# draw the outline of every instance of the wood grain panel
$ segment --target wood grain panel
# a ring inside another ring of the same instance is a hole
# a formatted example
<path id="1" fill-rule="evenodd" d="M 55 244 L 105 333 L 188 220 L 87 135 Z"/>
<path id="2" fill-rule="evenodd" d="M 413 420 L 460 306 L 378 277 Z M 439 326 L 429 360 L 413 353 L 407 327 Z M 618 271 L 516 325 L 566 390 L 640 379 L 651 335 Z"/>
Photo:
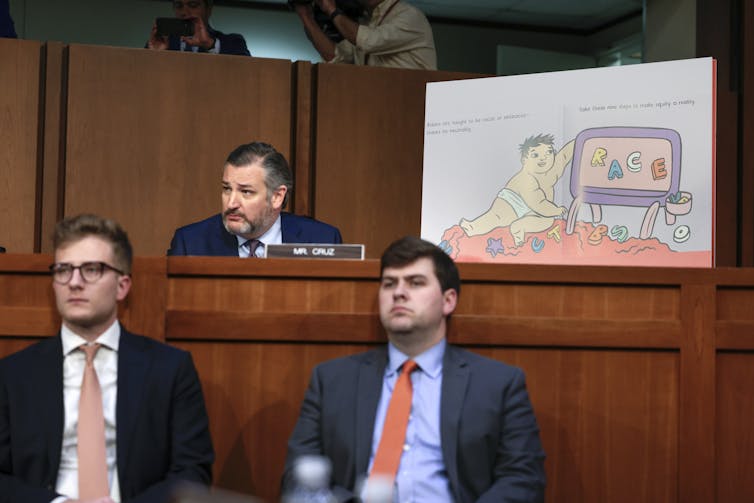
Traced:
<path id="1" fill-rule="evenodd" d="M 470 75 L 444 72 L 408 71 L 395 69 L 322 64 L 316 66 L 315 169 L 315 217 L 340 227 L 345 242 L 366 244 L 366 257 L 378 257 L 389 243 L 403 235 L 419 235 L 421 206 L 425 84 L 431 81 L 459 79 Z"/>
<path id="2" fill-rule="evenodd" d="M 509 284 L 468 282 L 463 285 L 460 304 L 456 313 L 463 314 L 469 312 L 494 314 L 510 317 L 555 317 L 567 319 L 621 320 L 679 320 L 680 289 L 664 287 L 645 287 L 614 285 L 534 284 L 517 282 Z"/>
<path id="3" fill-rule="evenodd" d="M 136 257 L 134 261 L 132 271 L 132 286 L 129 295 L 119 306 L 119 318 L 122 324 L 133 332 L 159 340 L 164 341 L 167 281 L 167 270 L 166 259 L 161 257 Z"/>
<path id="4" fill-rule="evenodd" d="M 220 183 L 223 164 L 229 152 L 241 143 L 259 139 L 271 143 L 287 157 L 291 154 L 291 61 L 173 52 L 72 45 L 69 49 L 69 66 L 65 198 L 65 215 L 91 211 L 116 219 L 128 230 L 137 255 L 165 255 L 175 228 L 212 215 L 220 210 Z"/>
<path id="5" fill-rule="evenodd" d="M 48 267 L 53 261 L 51 255 L 0 254 L 0 336 L 47 336 L 57 333 L 60 322 L 56 309 Z"/>
<path id="6" fill-rule="evenodd" d="M 279 485 L 285 457 L 287 440 L 293 428 L 312 367 L 321 361 L 359 351 L 365 348 L 348 344 L 338 345 L 244 344 L 207 342 L 174 342 L 176 346 L 191 351 L 200 376 L 210 417 L 210 426 L 216 453 L 214 471 L 215 485 L 244 493 L 252 493 L 269 502 L 278 501 Z"/>
<path id="7" fill-rule="evenodd" d="M 0 135 L 0 246 L 13 253 L 30 253 L 35 251 L 35 239 L 38 226 L 37 215 L 38 203 L 38 168 L 41 152 L 39 132 L 40 124 L 40 82 L 41 42 L 0 38 Z"/>
<path id="8" fill-rule="evenodd" d="M 751 468 L 754 464 L 754 396 L 754 352 L 719 352 L 717 358 L 716 403 L 716 470 L 717 490 L 716 494 L 718 502 L 743 502 L 754 501 L 754 480 L 751 476 Z"/>
<path id="9" fill-rule="evenodd" d="M 754 291 L 749 287 L 721 287 L 716 291 L 717 298 L 716 303 L 717 307 L 716 316 L 717 320 L 754 321 L 754 309 L 751 308 L 754 306 Z"/>
<path id="10" fill-rule="evenodd" d="M 40 221 L 40 245 L 38 251 L 49 254 L 53 251 L 51 238 L 55 225 L 63 214 L 63 183 L 65 175 L 65 131 L 67 76 L 67 49 L 62 42 L 45 42 L 45 61 L 44 82 L 45 86 L 44 115 L 44 136 L 42 172 L 41 203 L 38 217 Z"/>
<path id="11" fill-rule="evenodd" d="M 679 485 L 678 501 L 714 501 L 715 493 L 715 441 L 713 433 L 715 428 L 715 335 L 714 331 L 715 311 L 715 285 L 690 284 L 682 286 L 682 322 L 683 336 L 681 340 L 680 365 L 680 391 L 679 414 L 683 419 L 679 428 L 679 456 L 684 462 L 679 465 L 679 479 L 684 482 Z"/>
<path id="12" fill-rule="evenodd" d="M 741 286 L 726 286 L 719 286 L 717 290 L 716 309 L 716 347 L 722 349 L 754 349 L 754 311 L 752 307 L 754 303 L 754 289 Z M 748 277 L 749 269 L 740 271 Z"/>
<path id="13" fill-rule="evenodd" d="M 295 137 L 294 149 L 292 153 L 291 166 L 294 172 L 294 184 L 295 188 L 293 201 L 293 210 L 299 214 L 312 216 L 314 211 L 313 204 L 313 161 L 312 157 L 314 130 L 314 125 L 312 121 L 313 105 L 312 95 L 313 91 L 313 65 L 307 61 L 298 61 L 294 63 L 295 95 L 294 105 L 295 111 L 295 126 L 292 132 Z"/>
<path id="14" fill-rule="evenodd" d="M 272 313 L 319 312 L 374 312 L 376 308 L 376 282 L 317 280 L 270 278 L 239 279 L 227 278 L 218 279 L 206 278 L 172 279 L 169 286 L 168 303 L 170 309 L 194 308 L 199 306 L 224 312 L 238 311 L 247 313 L 256 312 Z"/>
<path id="15" fill-rule="evenodd" d="M 522 368 L 527 376 L 527 385 L 541 430 L 541 437 L 546 451 L 547 501 L 580 502 L 677 502 L 678 439 L 679 369 L 677 352 L 667 352 L 530 349 L 472 349 L 477 352 Z"/>

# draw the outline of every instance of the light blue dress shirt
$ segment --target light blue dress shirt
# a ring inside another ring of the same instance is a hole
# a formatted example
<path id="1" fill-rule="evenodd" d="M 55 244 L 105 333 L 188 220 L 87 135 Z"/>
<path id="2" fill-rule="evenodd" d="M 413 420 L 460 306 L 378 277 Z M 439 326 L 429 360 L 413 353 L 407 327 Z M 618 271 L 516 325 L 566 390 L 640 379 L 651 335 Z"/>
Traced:
<path id="1" fill-rule="evenodd" d="M 280 214 L 270 228 L 258 238 L 262 245 L 263 246 L 258 247 L 255 254 L 256 257 L 264 257 L 266 252 L 265 245 L 272 244 L 282 244 L 282 228 Z M 246 238 L 236 235 L 239 247 L 239 258 L 248 258 L 250 254 L 249 247 L 243 245 L 248 241 Z"/>
<path id="2" fill-rule="evenodd" d="M 453 503 L 453 499 L 442 454 L 440 430 L 440 403 L 441 399 L 443 359 L 447 341 L 443 340 L 413 359 L 420 367 L 411 375 L 413 390 L 412 407 L 406 434 L 404 448 L 395 482 L 393 501 L 403 503 Z M 376 415 L 369 466 L 370 471 L 381 436 L 390 399 L 401 367 L 409 358 L 392 345 L 388 343 L 388 363 L 385 370 L 381 395 Z"/>

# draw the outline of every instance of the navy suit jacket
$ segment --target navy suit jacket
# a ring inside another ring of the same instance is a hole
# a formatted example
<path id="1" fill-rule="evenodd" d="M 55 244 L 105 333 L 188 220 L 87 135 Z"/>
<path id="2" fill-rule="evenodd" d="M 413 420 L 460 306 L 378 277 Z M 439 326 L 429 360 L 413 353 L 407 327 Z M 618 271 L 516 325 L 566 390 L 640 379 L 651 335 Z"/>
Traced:
<path id="1" fill-rule="evenodd" d="M 223 226 L 221 213 L 203 220 L 177 229 L 173 237 L 167 255 L 172 256 L 190 255 L 207 256 L 238 256 L 238 241 L 235 235 L 228 232 Z M 328 224 L 310 218 L 282 212 L 281 217 L 282 239 L 283 243 L 336 244 L 342 243 L 342 238 L 338 229 Z"/>
<path id="2" fill-rule="evenodd" d="M 0 0 L 0 37 L 17 38 L 17 35 L 15 30 L 13 21 L 9 11 L 9 4 L 8 0 Z"/>
<path id="3" fill-rule="evenodd" d="M 545 476 L 543 464 L 544 456 L 539 437 L 539 430 L 526 389 L 524 374 L 520 369 L 448 345 L 444 356 L 440 411 L 440 427 L 443 458 L 455 503 L 483 502 L 488 503 L 519 502 L 538 502 L 544 499 Z M 333 490 L 339 502 L 354 499 L 353 490 L 359 478 L 366 475 L 371 452 L 374 424 L 387 361 L 387 349 L 383 348 L 330 361 L 320 365 L 314 369 L 302 406 L 299 418 L 289 441 L 283 484 L 284 491 L 292 484 L 291 466 L 297 457 L 306 454 L 326 455 L 331 461 Z"/>
<path id="4" fill-rule="evenodd" d="M 116 411 L 117 433 L 117 464 L 122 502 L 162 503 L 167 502 L 174 484 L 186 480 L 209 485 L 214 456 L 201 386 L 190 354 L 150 339 L 132 334 L 122 328 L 118 354 L 118 381 Z M 56 497 L 55 487 L 60 461 L 64 422 L 63 375 L 63 358 L 61 337 L 48 338 L 0 361 L 0 503 L 48 503 Z"/>
<path id="5" fill-rule="evenodd" d="M 220 54 L 232 55 L 251 56 L 247 47 L 246 42 L 243 36 L 239 34 L 225 34 L 208 26 L 208 31 L 211 37 L 220 41 Z M 179 51 L 181 46 L 179 37 L 171 36 L 168 40 L 168 50 Z"/>

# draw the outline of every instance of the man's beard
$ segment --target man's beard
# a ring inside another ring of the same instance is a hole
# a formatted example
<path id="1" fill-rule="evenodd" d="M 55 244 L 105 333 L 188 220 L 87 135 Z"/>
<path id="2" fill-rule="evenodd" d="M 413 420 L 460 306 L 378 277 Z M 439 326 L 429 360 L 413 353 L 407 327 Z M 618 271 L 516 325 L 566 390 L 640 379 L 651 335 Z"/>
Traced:
<path id="1" fill-rule="evenodd" d="M 223 214 L 223 224 L 225 228 L 229 233 L 243 237 L 252 238 L 259 237 L 265 231 L 271 215 L 272 211 L 270 207 L 266 207 L 263 213 L 256 219 L 250 220 L 235 211 L 225 211 Z M 231 214 L 241 216 L 243 219 L 238 230 L 232 230 L 227 220 L 227 216 Z"/>

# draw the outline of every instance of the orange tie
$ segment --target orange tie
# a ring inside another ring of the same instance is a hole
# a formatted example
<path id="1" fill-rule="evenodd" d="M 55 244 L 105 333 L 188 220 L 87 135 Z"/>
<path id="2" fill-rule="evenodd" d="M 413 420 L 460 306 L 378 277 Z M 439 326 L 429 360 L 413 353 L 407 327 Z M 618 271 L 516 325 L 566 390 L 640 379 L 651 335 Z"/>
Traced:
<path id="1" fill-rule="evenodd" d="M 391 480 L 391 486 L 399 466 L 405 440 L 406 430 L 412 403 L 412 390 L 411 373 L 418 368 L 416 362 L 408 359 L 403 365 L 403 369 L 395 385 L 388 408 L 379 445 L 374 458 L 370 476 L 379 476 Z"/>
<path id="2" fill-rule="evenodd" d="M 104 497 L 109 495 L 108 475 L 105 448 L 105 431 L 101 389 L 93 363 L 94 356 L 99 348 L 100 344 L 92 344 L 79 347 L 86 353 L 86 363 L 81 388 L 77 435 L 79 494 L 79 500 L 92 499 Z"/>

